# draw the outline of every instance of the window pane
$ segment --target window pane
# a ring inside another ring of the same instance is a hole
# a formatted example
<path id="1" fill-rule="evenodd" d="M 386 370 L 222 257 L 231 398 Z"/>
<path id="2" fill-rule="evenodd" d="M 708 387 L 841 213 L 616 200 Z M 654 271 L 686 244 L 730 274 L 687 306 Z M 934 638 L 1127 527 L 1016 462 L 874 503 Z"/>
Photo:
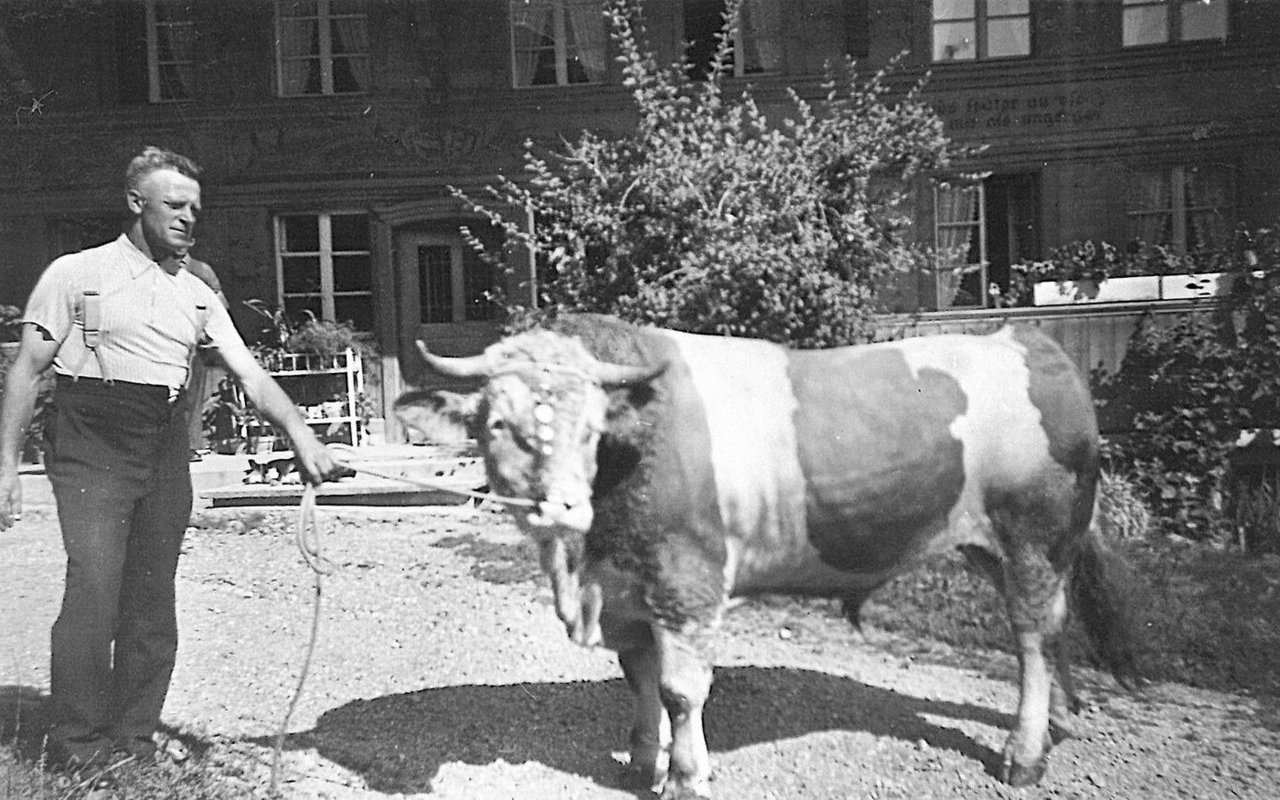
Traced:
<path id="1" fill-rule="evenodd" d="M 452 322 L 452 303 L 451 248 L 446 245 L 425 245 L 418 248 L 420 318 L 423 323 L 435 323 Z"/>
<path id="2" fill-rule="evenodd" d="M 280 27 L 281 35 L 279 44 L 281 55 L 285 57 L 313 56 L 319 54 L 319 29 L 318 22 L 314 20 L 291 20 L 282 23 Z"/>
<path id="3" fill-rule="evenodd" d="M 284 256 L 282 260 L 283 286 L 284 294 L 320 292 L 320 264 L 318 256 Z"/>
<path id="4" fill-rule="evenodd" d="M 187 87 L 194 81 L 193 69 L 190 64 L 161 64 L 158 68 L 161 100 L 181 100 L 188 99 Z"/>
<path id="5" fill-rule="evenodd" d="M 333 260 L 333 278 L 335 291 L 369 291 L 371 287 L 371 277 L 370 260 L 368 255 L 334 255 Z"/>
<path id="6" fill-rule="evenodd" d="M 992 58 L 1030 55 L 1030 21 L 1024 17 L 990 21 L 988 28 L 987 55 Z"/>
<path id="7" fill-rule="evenodd" d="M 334 214 L 331 219 L 331 225 L 332 247 L 335 252 L 350 251 L 359 251 L 363 252 L 369 250 L 369 228 L 366 214 Z"/>
<path id="8" fill-rule="evenodd" d="M 975 26 L 973 22 L 934 24 L 933 57 L 935 61 L 970 60 L 976 58 L 975 45 Z"/>
<path id="9" fill-rule="evenodd" d="M 1018 15 L 1025 15 L 1029 14 L 1029 0 L 988 0 L 986 8 L 988 17 L 995 16 Z"/>
<path id="10" fill-rule="evenodd" d="M 373 327 L 373 306 L 371 296 L 366 294 L 358 294 L 356 295 L 342 295 L 334 297 L 335 317 L 336 322 L 349 322 L 357 331 L 371 331 Z"/>
<path id="11" fill-rule="evenodd" d="M 1123 31 L 1123 46 L 1136 46 L 1161 43 L 1169 41 L 1168 16 L 1167 9 L 1163 5 L 1126 8 L 1124 12 Z"/>
<path id="12" fill-rule="evenodd" d="M 315 17 L 318 13 L 318 0 L 282 0 L 279 4 L 281 15 L 286 17 L 307 16 Z"/>
<path id="13" fill-rule="evenodd" d="M 309 311 L 317 319 L 322 319 L 321 313 L 322 307 L 321 298 L 317 295 L 294 296 L 286 295 L 284 302 L 286 315 L 288 319 L 296 325 L 310 319 L 305 312 Z"/>
<path id="14" fill-rule="evenodd" d="M 319 252 L 319 237 L 318 218 L 313 215 L 291 215 L 282 217 L 284 239 L 282 246 L 283 251 L 293 253 Z"/>
<path id="15" fill-rule="evenodd" d="M 1186 40 L 1227 39 L 1227 0 L 1193 0 L 1182 4 L 1182 38 Z"/>
<path id="16" fill-rule="evenodd" d="M 974 0 L 933 0 L 933 20 L 973 19 L 975 15 Z"/>
<path id="17" fill-rule="evenodd" d="M 608 40 L 602 6 L 597 0 L 566 4 L 565 15 L 566 46 L 568 79 L 570 83 L 595 83 L 604 81 L 606 70 L 606 44 Z"/>

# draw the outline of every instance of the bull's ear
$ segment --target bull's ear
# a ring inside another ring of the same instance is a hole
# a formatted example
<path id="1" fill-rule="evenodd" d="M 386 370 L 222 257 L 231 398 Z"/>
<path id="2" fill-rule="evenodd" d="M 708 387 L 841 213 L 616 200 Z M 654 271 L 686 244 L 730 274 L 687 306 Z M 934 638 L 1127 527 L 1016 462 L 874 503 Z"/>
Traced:
<path id="1" fill-rule="evenodd" d="M 399 421 L 423 440 L 444 443 L 458 443 L 474 437 L 478 424 L 479 393 L 461 394 L 443 390 L 414 390 L 401 395 L 394 404 L 393 411 Z"/>

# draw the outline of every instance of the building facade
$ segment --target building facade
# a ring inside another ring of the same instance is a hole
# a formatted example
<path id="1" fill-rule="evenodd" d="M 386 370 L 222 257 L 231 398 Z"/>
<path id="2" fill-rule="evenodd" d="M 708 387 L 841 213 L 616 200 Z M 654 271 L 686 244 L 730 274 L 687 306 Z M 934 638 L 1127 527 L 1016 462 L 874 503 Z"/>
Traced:
<path id="1" fill-rule="evenodd" d="M 368 330 L 382 357 L 382 403 L 420 375 L 412 341 L 424 337 L 441 353 L 472 353 L 495 334 L 495 310 L 484 295 L 494 284 L 523 293 L 528 255 L 508 252 L 510 275 L 485 264 L 468 246 L 464 230 L 498 248 L 501 239 L 456 193 L 479 198 L 497 174 L 519 177 L 526 140 L 551 149 L 584 128 L 622 134 L 635 121 L 597 0 L 6 0 L 0 11 L 0 304 L 21 304 L 46 263 L 59 254 L 104 241 L 119 231 L 123 165 L 147 143 L 192 155 L 207 171 L 197 254 L 217 268 L 242 324 L 254 324 L 241 302 L 252 298 Z M 851 55 L 868 71 L 901 57 L 896 80 L 904 89 L 928 74 L 926 95 L 958 143 L 985 147 L 964 169 L 986 175 L 974 184 L 944 177 L 917 197 L 916 233 L 966 264 L 940 263 L 910 280 L 900 308 L 922 319 L 1000 319 L 988 287 L 1007 285 L 1010 264 L 1078 239 L 1160 242 L 1182 250 L 1229 247 L 1236 227 L 1274 224 L 1280 213 L 1280 3 L 1263 0 L 747 0 L 733 44 L 733 85 L 750 86 L 760 103 L 784 105 L 788 87 L 808 98 L 820 98 L 827 64 Z M 642 0 L 648 42 L 662 60 L 674 60 L 686 44 L 694 66 L 705 62 L 725 4 L 720 0 Z"/>

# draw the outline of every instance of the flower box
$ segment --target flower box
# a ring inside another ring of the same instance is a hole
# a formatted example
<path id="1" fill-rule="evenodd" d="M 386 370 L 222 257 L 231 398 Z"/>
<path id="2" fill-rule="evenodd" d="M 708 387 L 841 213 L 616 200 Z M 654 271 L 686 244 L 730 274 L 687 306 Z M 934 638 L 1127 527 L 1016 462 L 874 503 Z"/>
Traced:
<path id="1" fill-rule="evenodd" d="M 1210 298 L 1224 295 L 1230 290 L 1233 273 L 1198 273 L 1191 274 L 1126 276 L 1097 280 L 1062 281 L 1044 281 L 1036 283 L 1033 288 L 1033 301 L 1035 306 L 1067 305 L 1085 303 L 1111 303 Z"/>

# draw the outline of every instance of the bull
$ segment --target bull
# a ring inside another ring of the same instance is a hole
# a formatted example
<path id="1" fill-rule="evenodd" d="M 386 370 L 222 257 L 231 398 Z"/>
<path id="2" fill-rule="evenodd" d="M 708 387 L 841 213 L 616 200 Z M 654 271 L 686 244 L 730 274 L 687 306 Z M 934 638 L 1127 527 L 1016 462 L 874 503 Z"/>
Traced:
<path id="1" fill-rule="evenodd" d="M 709 797 L 710 765 L 701 714 L 712 683 L 711 637 L 732 597 L 766 592 L 842 597 L 851 620 L 870 592 L 931 555 L 955 547 L 1004 594 L 1015 640 L 1021 679 L 1017 719 L 997 766 L 998 778 L 1017 786 L 1040 780 L 1053 742 L 1069 733 L 1069 713 L 1077 705 L 1061 635 L 1071 599 L 1102 660 L 1125 686 L 1137 677 L 1124 563 L 1104 545 L 1096 521 L 1099 439 L 1092 399 L 1078 371 L 1057 345 L 1034 327 L 1008 326 L 985 336 L 947 335 L 822 350 L 793 350 L 772 343 L 632 326 L 607 316 L 563 316 L 549 327 L 507 337 L 476 356 L 446 359 L 417 344 L 429 367 L 445 375 L 484 379 L 474 393 L 410 391 L 395 402 L 402 424 L 432 439 L 474 439 L 482 452 L 492 491 L 528 502 L 516 519 L 536 544 L 554 593 L 556 613 L 575 642 L 614 649 L 635 701 L 627 780 L 634 786 L 664 781 L 663 798 Z"/>

